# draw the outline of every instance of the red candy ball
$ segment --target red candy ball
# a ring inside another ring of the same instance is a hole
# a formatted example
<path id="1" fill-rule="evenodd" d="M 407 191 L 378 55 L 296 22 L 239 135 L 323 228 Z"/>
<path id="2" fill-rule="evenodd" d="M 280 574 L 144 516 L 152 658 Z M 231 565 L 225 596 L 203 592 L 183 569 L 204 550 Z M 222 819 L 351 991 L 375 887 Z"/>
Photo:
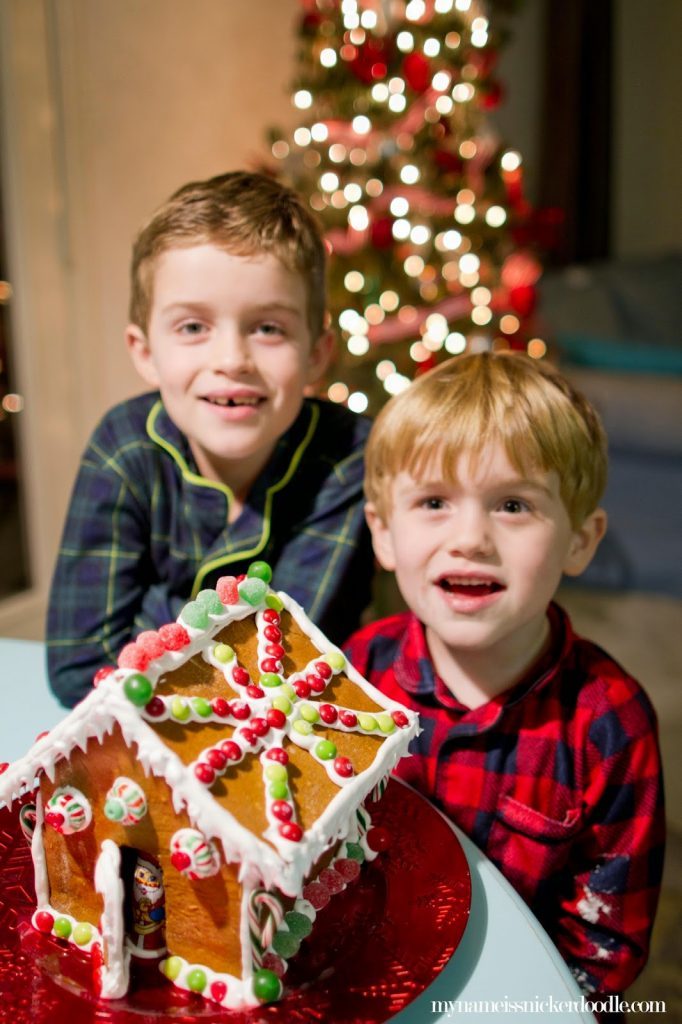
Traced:
<path id="1" fill-rule="evenodd" d="M 306 676 L 306 681 L 312 691 L 316 693 L 321 693 L 324 691 L 326 684 L 324 679 L 318 674 L 311 673 Z"/>
<path id="2" fill-rule="evenodd" d="M 357 716 L 353 712 L 345 710 L 339 711 L 339 719 L 344 726 L 348 728 L 354 728 L 357 724 Z"/>
<path id="3" fill-rule="evenodd" d="M 251 720 L 250 727 L 253 732 L 259 737 L 265 736 L 270 730 L 270 724 L 265 718 L 256 717 Z"/>
<path id="4" fill-rule="evenodd" d="M 367 843 L 371 850 L 378 853 L 384 851 L 390 846 L 391 840 L 390 834 L 384 827 L 373 827 L 368 832 L 366 837 Z"/>
<path id="5" fill-rule="evenodd" d="M 274 609 L 266 608 L 263 613 L 263 618 L 266 622 L 270 624 L 277 625 L 280 623 L 280 616 L 278 612 Z"/>
<path id="6" fill-rule="evenodd" d="M 260 667 L 263 673 L 267 673 L 278 674 L 280 667 L 279 662 L 274 658 L 269 657 L 263 659 L 260 663 Z"/>
<path id="7" fill-rule="evenodd" d="M 251 681 L 249 674 L 242 666 L 236 666 L 233 668 L 232 675 L 233 681 L 238 685 L 248 685 Z"/>
<path id="8" fill-rule="evenodd" d="M 253 730 L 249 728 L 243 728 L 239 730 L 240 736 L 251 746 L 255 746 L 257 742 L 258 737 L 257 733 Z"/>
<path id="9" fill-rule="evenodd" d="M 247 720 L 250 716 L 250 710 L 249 705 L 241 701 L 234 701 L 231 705 L 231 712 L 234 718 L 242 721 Z"/>
<path id="10" fill-rule="evenodd" d="M 303 680 L 299 680 L 293 683 L 293 688 L 298 696 L 299 697 L 304 699 L 310 696 L 311 689 L 309 684 Z"/>
<path id="11" fill-rule="evenodd" d="M 240 760 L 242 756 L 242 751 L 238 744 L 232 740 L 225 740 L 220 743 L 220 748 L 227 756 L 228 760 L 236 762 Z"/>
<path id="12" fill-rule="evenodd" d="M 265 649 L 268 655 L 275 659 L 280 660 L 284 657 L 285 651 L 284 647 L 278 643 L 268 643 Z"/>
<path id="13" fill-rule="evenodd" d="M 191 863 L 191 858 L 187 853 L 180 851 L 175 851 L 171 856 L 171 864 L 179 871 L 187 870 Z"/>
<path id="14" fill-rule="evenodd" d="M 270 708 L 267 713 L 267 720 L 271 727 L 276 729 L 280 729 L 284 728 L 287 719 L 283 711 L 275 708 Z"/>
<path id="15" fill-rule="evenodd" d="M 285 822 L 289 822 L 293 815 L 293 809 L 291 805 L 285 801 L 281 800 L 275 800 L 271 806 L 271 813 L 279 820 Z"/>
<path id="16" fill-rule="evenodd" d="M 319 711 L 320 717 L 327 725 L 336 722 L 338 715 L 338 711 L 333 705 L 327 704 L 319 704 Z"/>
<path id="17" fill-rule="evenodd" d="M 286 765 L 289 761 L 289 757 L 285 750 L 278 747 L 274 747 L 267 751 L 266 756 L 267 759 L 275 761 L 282 765 Z"/>
<path id="18" fill-rule="evenodd" d="M 318 880 L 332 896 L 342 891 L 345 887 L 345 881 L 341 874 L 332 868 L 327 868 L 319 873 Z"/>
<path id="19" fill-rule="evenodd" d="M 213 768 L 208 763 L 200 762 L 194 766 L 194 774 L 199 781 L 206 785 L 212 784 L 215 780 L 216 774 Z"/>
<path id="20" fill-rule="evenodd" d="M 323 679 L 327 680 L 332 677 L 333 671 L 331 667 L 328 663 L 323 661 L 320 661 L 315 663 L 314 667 L 316 671 Z"/>
<path id="21" fill-rule="evenodd" d="M 227 994 L 227 984 L 221 981 L 215 981 L 211 983 L 209 991 L 211 999 L 220 1004 Z"/>
<path id="22" fill-rule="evenodd" d="M 93 686 L 96 688 L 106 678 L 115 671 L 114 666 L 103 666 L 95 672 L 93 679 Z"/>
<path id="23" fill-rule="evenodd" d="M 347 883 L 356 879 L 360 873 L 361 867 L 360 863 L 355 860 L 347 858 L 342 858 L 334 863 L 334 869 Z"/>
<path id="24" fill-rule="evenodd" d="M 302 829 L 297 823 L 289 821 L 279 826 L 279 834 L 286 839 L 293 842 L 298 842 L 302 839 L 303 833 Z"/>
<path id="25" fill-rule="evenodd" d="M 227 755 L 221 748 L 212 748 L 205 753 L 206 759 L 209 765 L 217 771 L 222 771 L 226 766 L 228 759 Z"/>
<path id="26" fill-rule="evenodd" d="M 334 759 L 334 769 L 339 776 L 343 778 L 349 778 L 353 776 L 354 770 L 352 763 L 347 757 L 340 756 Z"/>
<path id="27" fill-rule="evenodd" d="M 147 704 L 144 709 L 151 717 L 161 717 L 165 711 L 165 706 L 163 701 L 159 696 L 154 696 Z"/>
<path id="28" fill-rule="evenodd" d="M 259 687 L 254 684 L 250 684 L 250 685 L 246 687 L 246 694 L 253 699 L 257 699 L 261 698 L 265 695 L 263 689 Z"/>
<path id="29" fill-rule="evenodd" d="M 231 705 L 225 698 L 219 697 L 211 699 L 211 707 L 214 714 L 221 718 L 225 718 L 228 717 L 231 711 Z"/>
<path id="30" fill-rule="evenodd" d="M 190 643 L 190 636 L 186 629 L 179 623 L 169 623 L 160 627 L 158 631 L 159 636 L 168 651 L 178 651 Z"/>
<path id="31" fill-rule="evenodd" d="M 38 911 L 34 917 L 34 926 L 40 931 L 47 934 L 51 933 L 53 927 L 54 921 L 53 915 L 46 911 Z"/>
<path id="32" fill-rule="evenodd" d="M 399 710 L 396 710 L 391 713 L 392 718 L 397 727 L 401 728 L 405 728 L 409 725 L 409 721 L 405 713 Z"/>
<path id="33" fill-rule="evenodd" d="M 311 882 L 303 888 L 302 893 L 303 898 L 310 902 L 313 907 L 316 911 L 322 910 L 329 902 L 330 898 L 329 892 L 318 882 Z"/>
<path id="34" fill-rule="evenodd" d="M 281 630 L 275 624 L 269 624 L 263 629 L 263 634 L 266 639 L 274 643 L 280 643 L 282 636 Z"/>

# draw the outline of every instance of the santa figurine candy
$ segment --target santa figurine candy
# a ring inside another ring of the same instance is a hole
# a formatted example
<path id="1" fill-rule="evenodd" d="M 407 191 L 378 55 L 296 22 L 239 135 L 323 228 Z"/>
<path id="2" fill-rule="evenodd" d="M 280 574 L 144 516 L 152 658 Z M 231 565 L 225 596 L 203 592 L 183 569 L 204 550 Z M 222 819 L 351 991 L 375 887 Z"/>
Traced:
<path id="1" fill-rule="evenodd" d="M 141 958 L 153 958 L 163 956 L 166 951 L 164 926 L 165 916 L 165 897 L 161 870 L 158 864 L 149 858 L 138 855 L 133 878 L 133 934 L 127 939 L 132 955 Z"/>

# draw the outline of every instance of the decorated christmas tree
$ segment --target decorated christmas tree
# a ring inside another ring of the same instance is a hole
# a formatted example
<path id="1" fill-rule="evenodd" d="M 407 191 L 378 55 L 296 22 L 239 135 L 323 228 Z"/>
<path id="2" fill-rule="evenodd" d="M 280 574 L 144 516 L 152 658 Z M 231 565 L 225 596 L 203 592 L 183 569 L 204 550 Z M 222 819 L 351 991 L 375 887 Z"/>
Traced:
<path id="1" fill-rule="evenodd" d="M 540 265 L 527 246 L 530 207 L 522 192 L 521 154 L 503 145 L 489 125 L 489 114 L 500 102 L 502 88 L 495 75 L 498 53 L 507 35 L 510 0 L 314 0 L 303 0 L 299 31 L 299 53 L 292 98 L 301 120 L 290 135 L 273 130 L 271 140 L 277 173 L 309 199 L 323 226 L 330 253 L 330 308 L 339 342 L 338 357 L 327 385 L 328 397 L 360 411 L 376 412 L 389 395 L 404 389 L 415 375 L 453 354 L 499 347 L 527 348 L 532 356 L 544 355 L 544 342 L 532 337 L 532 315 Z"/>

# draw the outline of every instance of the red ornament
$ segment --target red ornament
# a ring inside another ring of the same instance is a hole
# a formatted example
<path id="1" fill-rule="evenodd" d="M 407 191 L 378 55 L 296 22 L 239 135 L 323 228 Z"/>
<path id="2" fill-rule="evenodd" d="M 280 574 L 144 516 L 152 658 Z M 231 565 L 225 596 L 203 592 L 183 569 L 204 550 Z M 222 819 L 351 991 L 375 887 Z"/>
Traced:
<path id="1" fill-rule="evenodd" d="M 367 832 L 366 841 L 371 850 L 378 853 L 387 849 L 391 843 L 391 837 L 389 832 L 384 827 L 373 827 Z"/>
<path id="2" fill-rule="evenodd" d="M 444 172 L 449 172 L 459 174 L 462 170 L 463 162 L 459 155 L 446 149 L 439 149 L 434 152 L 434 160 L 437 166 Z"/>
<path id="3" fill-rule="evenodd" d="M 191 863 L 191 858 L 187 853 L 180 851 L 175 851 L 171 856 L 171 863 L 177 870 L 181 872 L 187 869 Z"/>
<path id="4" fill-rule="evenodd" d="M 412 90 L 419 93 L 423 93 L 430 85 L 432 76 L 430 63 L 426 57 L 421 53 L 414 51 L 405 56 L 402 66 L 403 75 L 407 83 Z"/>
<path id="5" fill-rule="evenodd" d="M 495 80 L 488 83 L 487 87 L 480 92 L 480 103 L 483 108 L 487 110 L 493 110 L 498 108 L 504 96 L 504 91 L 501 83 Z"/>
<path id="6" fill-rule="evenodd" d="M 357 48 L 355 54 L 349 62 L 349 66 L 354 75 L 362 82 L 366 84 L 371 84 L 376 81 L 380 80 L 386 76 L 390 59 L 390 48 L 387 40 L 368 37 L 365 43 Z"/>
<path id="7" fill-rule="evenodd" d="M 533 311 L 535 307 L 537 299 L 537 293 L 534 285 L 521 285 L 510 289 L 509 296 L 510 303 L 513 309 L 523 318 L 528 317 Z"/>

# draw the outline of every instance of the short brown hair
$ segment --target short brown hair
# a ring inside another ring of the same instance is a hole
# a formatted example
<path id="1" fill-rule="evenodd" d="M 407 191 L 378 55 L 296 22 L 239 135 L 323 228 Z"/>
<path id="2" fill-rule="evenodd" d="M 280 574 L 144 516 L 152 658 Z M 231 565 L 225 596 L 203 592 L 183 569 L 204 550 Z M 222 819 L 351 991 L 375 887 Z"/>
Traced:
<path id="1" fill-rule="evenodd" d="M 183 185 L 161 206 L 139 232 L 134 242 L 131 267 L 130 321 L 146 332 L 153 299 L 154 265 L 159 256 L 168 249 L 212 242 L 234 255 L 249 256 L 265 253 L 275 255 L 289 270 L 303 274 L 307 288 L 309 324 L 313 341 L 323 332 L 326 301 L 325 286 L 326 250 L 317 221 L 298 195 L 275 179 L 262 174 L 238 171 Z"/>
<path id="2" fill-rule="evenodd" d="M 559 373 L 549 365 L 516 353 L 504 352 L 457 356 L 418 378 L 407 390 L 392 398 L 379 414 L 372 429 L 366 451 L 365 494 L 384 522 L 390 510 L 390 484 L 403 469 L 418 479 L 438 459 L 443 479 L 453 482 L 458 456 L 464 451 L 476 458 L 488 444 L 501 441 L 512 465 L 523 473 L 530 469 L 555 470 L 560 476 L 560 494 L 575 529 L 596 509 L 606 484 L 607 460 L 606 435 L 594 407 Z"/>

